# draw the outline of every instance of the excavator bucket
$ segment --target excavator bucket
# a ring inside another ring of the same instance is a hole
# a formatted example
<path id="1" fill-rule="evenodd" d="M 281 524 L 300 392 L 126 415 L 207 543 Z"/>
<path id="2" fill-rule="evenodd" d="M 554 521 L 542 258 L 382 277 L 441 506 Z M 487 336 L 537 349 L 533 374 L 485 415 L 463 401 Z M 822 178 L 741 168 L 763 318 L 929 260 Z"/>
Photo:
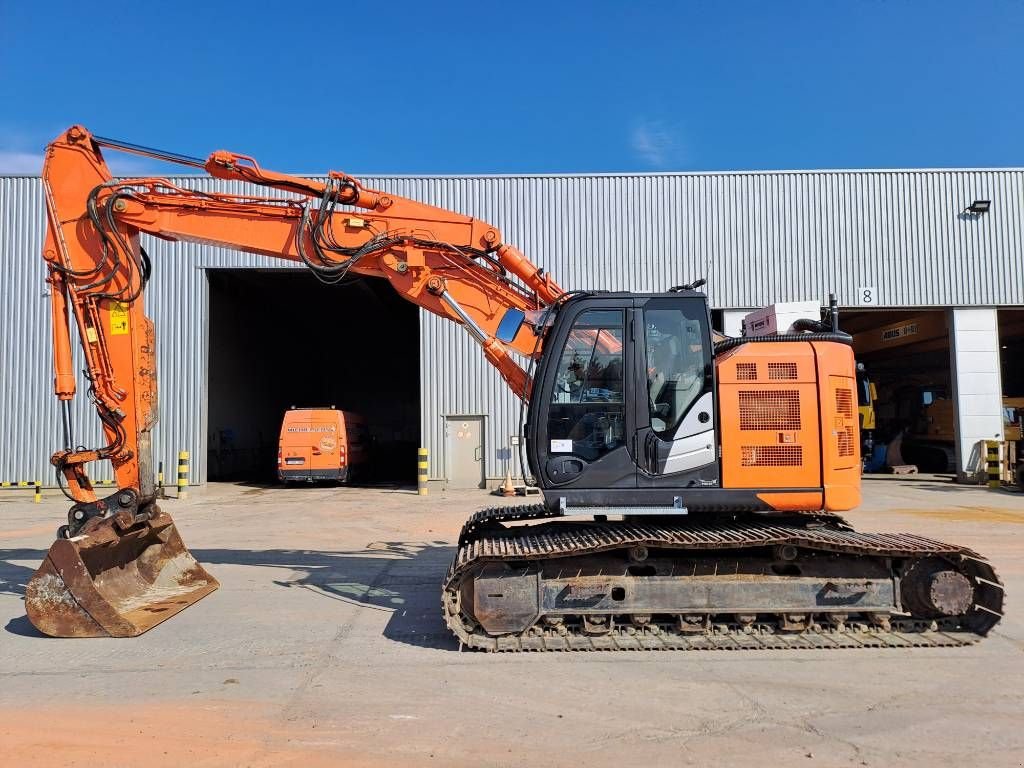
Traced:
<path id="1" fill-rule="evenodd" d="M 220 584 L 194 558 L 184 545 L 170 515 L 157 511 L 151 518 L 124 531 L 118 531 L 110 517 L 88 526 L 85 535 L 55 541 L 42 564 L 26 586 L 26 610 L 31 623 L 44 634 L 55 637 L 128 637 L 140 635 L 216 590 Z"/>

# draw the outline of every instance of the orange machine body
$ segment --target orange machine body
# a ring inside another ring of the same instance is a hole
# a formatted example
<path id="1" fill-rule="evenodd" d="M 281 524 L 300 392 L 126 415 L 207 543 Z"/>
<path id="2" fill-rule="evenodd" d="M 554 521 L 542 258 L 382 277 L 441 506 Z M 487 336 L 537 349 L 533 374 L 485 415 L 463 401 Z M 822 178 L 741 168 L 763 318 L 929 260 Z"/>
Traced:
<path id="1" fill-rule="evenodd" d="M 716 359 L 721 426 L 722 488 L 759 490 L 758 497 L 776 510 L 846 511 L 860 504 L 860 464 L 856 401 L 855 368 L 852 349 L 845 345 L 823 342 L 767 342 L 744 344 Z"/>
<path id="2" fill-rule="evenodd" d="M 332 408 L 293 408 L 285 413 L 280 431 L 278 458 L 278 478 L 283 482 L 307 482 L 324 481 L 351 482 L 353 474 L 357 475 L 367 460 L 369 438 L 365 420 L 357 414 Z"/>

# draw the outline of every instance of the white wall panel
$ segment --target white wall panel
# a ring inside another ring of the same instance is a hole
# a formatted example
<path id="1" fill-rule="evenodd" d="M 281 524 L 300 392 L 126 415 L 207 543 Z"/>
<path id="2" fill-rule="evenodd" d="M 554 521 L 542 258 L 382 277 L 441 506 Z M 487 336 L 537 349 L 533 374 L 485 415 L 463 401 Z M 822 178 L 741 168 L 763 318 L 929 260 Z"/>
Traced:
<path id="1" fill-rule="evenodd" d="M 957 439 L 956 450 L 958 476 L 965 480 L 977 479 L 985 468 L 985 440 L 1003 440 L 1003 425 L 1001 371 L 999 349 L 998 312 L 993 308 L 953 308 L 949 313 L 949 330 L 952 389 L 955 410 Z"/>

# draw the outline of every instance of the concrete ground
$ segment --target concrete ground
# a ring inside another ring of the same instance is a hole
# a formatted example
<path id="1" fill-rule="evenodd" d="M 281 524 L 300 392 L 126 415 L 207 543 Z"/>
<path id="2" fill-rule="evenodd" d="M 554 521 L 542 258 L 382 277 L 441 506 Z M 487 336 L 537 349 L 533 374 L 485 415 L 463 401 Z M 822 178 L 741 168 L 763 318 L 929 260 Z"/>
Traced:
<path id="1" fill-rule="evenodd" d="M 37 505 L 23 491 L 0 494 L 0 745 L 8 765 L 295 765 L 586 766 L 719 764 L 895 766 L 1024 765 L 1024 619 L 1012 599 L 1024 589 L 1024 495 L 962 487 L 926 478 L 865 480 L 865 505 L 847 517 L 860 529 L 916 532 L 972 547 L 990 557 L 1008 587 L 1010 613 L 987 640 L 959 649 L 490 655 L 458 651 L 439 618 L 439 589 L 460 525 L 470 512 L 495 500 L 479 492 L 451 492 L 422 499 L 406 489 L 273 488 L 218 485 L 194 492 L 189 502 L 165 501 L 194 554 L 222 582 L 221 590 L 139 638 L 127 640 L 55 640 L 39 636 L 24 616 L 22 592 L 67 511 L 65 501 L 51 492 Z"/>

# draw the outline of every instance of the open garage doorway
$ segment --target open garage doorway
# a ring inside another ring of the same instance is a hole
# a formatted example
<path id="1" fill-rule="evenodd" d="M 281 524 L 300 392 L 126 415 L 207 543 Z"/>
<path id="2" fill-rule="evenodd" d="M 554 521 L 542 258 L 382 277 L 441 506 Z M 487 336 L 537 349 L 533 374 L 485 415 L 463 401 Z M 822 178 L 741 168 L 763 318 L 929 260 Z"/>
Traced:
<path id="1" fill-rule="evenodd" d="M 1024 398 L 1024 308 L 1003 308 L 998 310 L 999 337 L 1002 374 L 1002 390 L 1004 397 L 1016 399 Z"/>
<path id="2" fill-rule="evenodd" d="M 356 412 L 365 418 L 371 438 L 370 461 L 363 479 L 372 482 L 414 484 L 416 479 L 416 451 L 419 441 L 419 308 L 399 297 L 385 280 L 361 277 L 326 286 L 303 270 L 207 269 L 209 284 L 208 423 L 208 480 L 275 482 L 279 430 L 284 412 L 291 407 L 331 407 Z"/>
<path id="3" fill-rule="evenodd" d="M 889 450 L 888 455 L 866 456 L 866 467 L 870 470 L 896 463 L 916 466 L 920 472 L 956 473 L 956 418 L 953 397 L 953 384 L 947 312 L 943 309 L 923 309 L 850 311 L 841 313 L 841 328 L 854 336 L 854 349 L 858 364 L 863 366 L 862 376 L 875 385 L 878 397 L 873 404 L 875 427 L 869 437 L 873 448 L 897 445 L 899 450 Z M 865 391 L 861 391 L 862 424 L 866 414 Z"/>

